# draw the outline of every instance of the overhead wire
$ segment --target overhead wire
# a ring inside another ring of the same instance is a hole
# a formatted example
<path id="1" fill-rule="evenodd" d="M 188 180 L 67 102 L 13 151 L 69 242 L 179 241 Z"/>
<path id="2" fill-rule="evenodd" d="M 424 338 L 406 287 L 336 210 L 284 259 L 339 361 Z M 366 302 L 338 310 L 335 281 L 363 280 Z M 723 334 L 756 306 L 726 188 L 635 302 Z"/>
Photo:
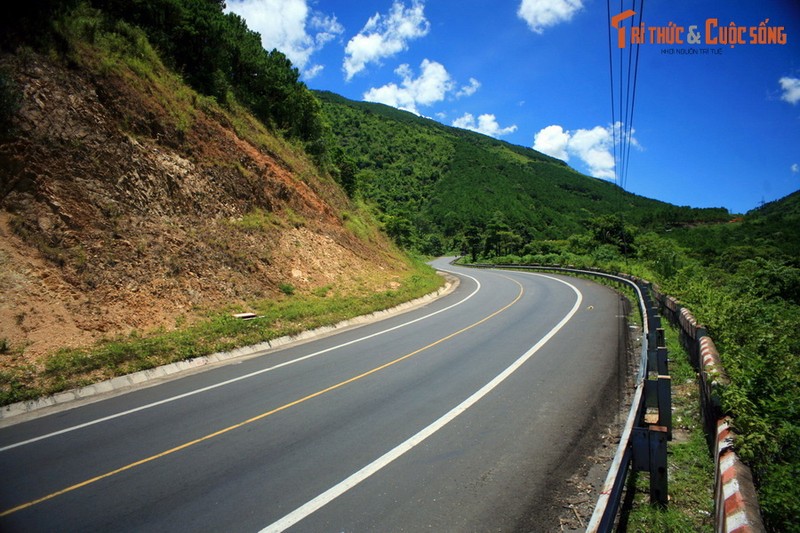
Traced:
<path id="1" fill-rule="evenodd" d="M 609 69 L 610 77 L 611 110 L 612 124 L 612 145 L 613 151 L 615 180 L 620 185 L 617 178 L 617 148 L 616 137 L 614 129 L 616 120 L 615 109 L 613 61 L 612 32 L 611 0 L 607 0 L 608 34 Z"/>
<path id="2" fill-rule="evenodd" d="M 630 166 L 631 147 L 634 143 L 633 138 L 633 125 L 638 77 L 640 44 L 643 36 L 639 32 L 638 39 L 632 39 L 634 26 L 642 28 L 644 0 L 630 0 L 631 10 L 625 10 L 625 0 L 619 0 L 619 15 L 612 17 L 611 0 L 607 0 L 609 60 L 609 74 L 611 89 L 611 132 L 614 162 L 614 178 L 618 186 L 620 203 L 618 210 L 621 226 L 620 242 L 622 255 L 627 262 L 629 247 L 628 238 L 625 228 L 625 210 L 623 205 Z M 617 46 L 619 50 L 618 69 L 619 84 L 615 88 L 615 70 L 613 48 L 612 27 L 616 27 L 618 33 Z"/>
<path id="3" fill-rule="evenodd" d="M 622 146 L 620 171 L 621 175 L 620 178 L 623 188 L 626 184 L 628 156 L 627 128 L 630 123 L 629 117 L 630 111 L 631 87 L 631 77 L 633 53 L 629 50 L 627 57 L 627 71 L 626 80 L 627 80 L 624 106 L 625 112 L 620 129 L 620 139 Z M 621 58 L 620 67 L 620 76 L 622 76 L 622 49 L 620 49 Z M 616 123 L 613 128 L 616 130 Z"/>
<path id="4" fill-rule="evenodd" d="M 629 87 L 632 87 L 632 95 L 630 101 L 630 114 L 626 119 L 625 125 L 626 129 L 624 137 L 626 144 L 626 148 L 623 179 L 623 187 L 627 186 L 631 147 L 633 143 L 633 123 L 636 99 L 638 75 L 640 43 L 638 40 L 635 47 L 635 57 L 633 79 Z M 639 4 L 638 15 L 638 22 L 635 23 L 636 26 L 640 26 L 643 16 L 644 0 L 640 0 Z M 633 57 L 634 53 L 632 49 L 629 57 Z"/>
<path id="5" fill-rule="evenodd" d="M 627 85 L 627 83 L 623 83 L 623 63 L 624 51 L 628 49 L 627 46 L 624 48 L 619 48 L 619 114 L 620 122 L 622 122 L 624 113 L 628 110 L 623 99 L 623 85 Z M 624 184 L 621 179 L 624 175 L 624 160 L 623 156 L 625 147 L 621 136 L 619 140 L 620 145 L 619 156 L 619 163 L 617 164 L 618 180 L 621 186 L 624 190 Z M 616 123 L 612 123 L 612 135 L 616 140 L 617 136 L 616 131 L 617 127 Z M 623 13 L 624 9 L 623 0 L 620 0 L 619 5 L 619 13 Z"/>
<path id="6" fill-rule="evenodd" d="M 627 183 L 633 135 L 633 122 L 637 90 L 640 44 L 640 39 L 634 43 L 632 39 L 626 39 L 625 47 L 619 47 L 618 74 L 620 83 L 615 87 L 615 68 L 613 54 L 611 0 L 607 0 L 609 55 L 609 65 L 611 92 L 611 129 L 614 163 L 614 175 L 616 183 L 624 191 L 627 187 Z M 631 9 L 639 18 L 631 17 L 620 21 L 620 26 L 627 36 L 632 35 L 632 27 L 640 26 L 643 19 L 643 10 L 644 0 L 632 0 Z M 619 7 L 621 14 L 625 11 L 624 0 L 620 0 Z"/>

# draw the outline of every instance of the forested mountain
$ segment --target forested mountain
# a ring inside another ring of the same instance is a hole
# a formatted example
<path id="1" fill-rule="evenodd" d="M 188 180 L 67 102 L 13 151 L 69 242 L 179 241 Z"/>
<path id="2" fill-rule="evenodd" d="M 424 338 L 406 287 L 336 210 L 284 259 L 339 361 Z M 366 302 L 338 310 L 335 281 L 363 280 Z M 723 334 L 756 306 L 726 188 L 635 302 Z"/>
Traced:
<path id="1" fill-rule="evenodd" d="M 800 268 L 800 191 L 796 191 L 785 198 L 774 201 L 752 210 L 742 217 L 738 217 L 730 224 L 691 228 L 680 228 L 670 236 L 694 252 L 695 256 L 702 257 L 707 261 L 735 264 L 742 260 L 763 257 L 787 261 Z"/>
<path id="2" fill-rule="evenodd" d="M 588 228 L 592 220 L 602 216 L 619 215 L 628 223 L 647 228 L 663 227 L 690 223 L 729 220 L 726 209 L 697 209 L 675 206 L 622 191 L 612 183 L 579 174 L 561 161 L 527 148 L 510 144 L 474 132 L 452 127 L 380 104 L 352 101 L 328 92 L 317 92 L 326 119 L 330 122 L 336 145 L 332 150 L 333 159 L 340 171 L 339 180 L 350 194 L 378 207 L 388 233 L 405 246 L 435 254 L 447 249 L 460 249 L 467 242 L 480 240 L 488 253 L 493 249 L 499 254 L 524 253 L 525 245 L 538 240 L 565 239 Z"/>

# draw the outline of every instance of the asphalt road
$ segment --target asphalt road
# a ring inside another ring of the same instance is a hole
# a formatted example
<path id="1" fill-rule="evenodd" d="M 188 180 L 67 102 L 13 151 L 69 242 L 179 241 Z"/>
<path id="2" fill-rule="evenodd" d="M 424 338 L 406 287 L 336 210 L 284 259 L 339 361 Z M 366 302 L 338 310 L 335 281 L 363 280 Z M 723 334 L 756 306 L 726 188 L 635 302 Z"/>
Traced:
<path id="1" fill-rule="evenodd" d="M 618 338 L 624 328 L 619 295 L 585 280 L 549 275 L 455 268 L 441 261 L 434 266 L 457 273 L 462 281 L 453 293 L 416 310 L 369 325 L 0 429 L 0 531 L 303 531 L 420 531 L 549 530 L 554 485 L 565 480 L 585 452 L 587 437 L 614 406 L 620 361 Z"/>

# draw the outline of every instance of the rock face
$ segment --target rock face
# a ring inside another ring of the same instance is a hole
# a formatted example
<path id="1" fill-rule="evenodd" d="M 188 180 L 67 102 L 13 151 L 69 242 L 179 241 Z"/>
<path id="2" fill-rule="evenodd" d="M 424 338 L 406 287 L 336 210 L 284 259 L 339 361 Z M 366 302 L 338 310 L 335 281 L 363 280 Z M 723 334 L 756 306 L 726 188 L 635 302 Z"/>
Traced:
<path id="1" fill-rule="evenodd" d="M 282 294 L 278 287 L 285 282 L 302 291 L 334 283 L 344 289 L 403 266 L 395 249 L 377 232 L 367 241 L 355 236 L 342 222 L 349 202 L 330 178 L 322 175 L 300 150 L 275 137 L 244 113 L 233 114 L 187 89 L 173 74 L 161 73 L 154 82 L 123 68 L 109 71 L 57 61 L 29 52 L 0 58 L 0 67 L 11 73 L 22 95 L 13 138 L 0 143 L 0 337 L 32 357 L 62 346 L 82 346 L 104 336 L 157 327 L 171 328 L 207 310 Z"/>

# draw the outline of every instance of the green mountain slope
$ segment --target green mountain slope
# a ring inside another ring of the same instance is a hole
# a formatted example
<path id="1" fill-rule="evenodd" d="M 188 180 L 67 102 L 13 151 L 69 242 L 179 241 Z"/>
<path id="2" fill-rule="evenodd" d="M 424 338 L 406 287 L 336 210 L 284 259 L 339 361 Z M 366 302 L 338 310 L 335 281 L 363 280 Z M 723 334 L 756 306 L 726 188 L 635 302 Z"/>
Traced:
<path id="1" fill-rule="evenodd" d="M 689 250 L 706 264 L 713 264 L 730 269 L 741 261 L 762 257 L 786 262 L 800 267 L 800 190 L 784 198 L 771 202 L 751 211 L 729 224 L 682 228 L 674 232 L 671 237 Z"/>
<path id="2" fill-rule="evenodd" d="M 580 174 L 561 161 L 524 147 L 512 145 L 477 133 L 452 127 L 380 104 L 352 101 L 328 92 L 316 92 L 339 149 L 333 158 L 341 171 L 340 180 L 351 192 L 378 207 L 388 232 L 402 244 L 433 253 L 440 252 L 430 243 L 442 242 L 445 247 L 458 247 L 470 228 L 485 236 L 491 222 L 499 223 L 516 236 L 519 249 L 532 240 L 564 238 L 584 230 L 592 219 L 604 215 L 621 214 L 627 222 L 648 227 L 694 222 L 727 220 L 729 216 L 725 209 L 695 209 L 675 206 L 622 191 L 614 184 Z"/>
<path id="3" fill-rule="evenodd" d="M 800 258 L 800 209 L 800 191 L 796 191 L 782 199 L 771 202 L 747 213 L 744 220 L 742 233 L 746 235 L 748 240 L 754 243 L 766 242 L 774 244 L 778 248 L 789 258 Z"/>

